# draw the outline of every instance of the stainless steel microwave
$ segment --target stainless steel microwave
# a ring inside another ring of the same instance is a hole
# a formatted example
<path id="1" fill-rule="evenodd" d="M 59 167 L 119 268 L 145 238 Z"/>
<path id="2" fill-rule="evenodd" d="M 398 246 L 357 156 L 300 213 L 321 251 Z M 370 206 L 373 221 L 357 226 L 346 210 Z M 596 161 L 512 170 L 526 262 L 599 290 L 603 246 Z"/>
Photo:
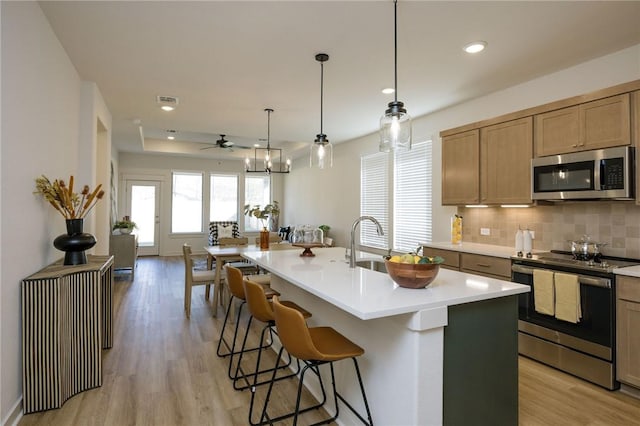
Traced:
<path id="1" fill-rule="evenodd" d="M 571 200 L 610 199 L 629 200 L 634 198 L 634 150 L 631 146 L 610 148 L 536 158 L 532 159 L 532 200 Z"/>

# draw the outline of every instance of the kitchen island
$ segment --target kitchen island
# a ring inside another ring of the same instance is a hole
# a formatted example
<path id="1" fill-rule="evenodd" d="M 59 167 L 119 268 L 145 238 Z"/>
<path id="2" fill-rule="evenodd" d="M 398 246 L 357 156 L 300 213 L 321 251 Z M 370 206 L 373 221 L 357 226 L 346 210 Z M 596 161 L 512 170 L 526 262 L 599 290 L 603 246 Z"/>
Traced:
<path id="1" fill-rule="evenodd" d="M 360 363 L 374 422 L 378 425 L 397 425 L 482 424 L 518 425 L 517 324 L 517 295 L 528 291 L 528 287 L 505 281 L 441 269 L 435 281 L 425 289 L 407 289 L 397 286 L 387 274 L 359 267 L 349 268 L 344 256 L 345 248 L 314 248 L 315 257 L 302 257 L 295 250 L 251 252 L 242 255 L 272 273 L 271 286 L 282 293 L 282 299 L 293 300 L 313 313 L 308 322 L 310 326 L 331 325 L 366 350 Z M 351 365 L 347 363 L 337 363 L 337 385 L 340 392 L 362 412 L 362 405 Z M 358 424 L 349 411 L 342 409 L 340 418 L 342 424 Z M 358 253 L 358 259 L 381 258 L 372 254 Z M 318 395 L 312 384 L 309 389 Z"/>

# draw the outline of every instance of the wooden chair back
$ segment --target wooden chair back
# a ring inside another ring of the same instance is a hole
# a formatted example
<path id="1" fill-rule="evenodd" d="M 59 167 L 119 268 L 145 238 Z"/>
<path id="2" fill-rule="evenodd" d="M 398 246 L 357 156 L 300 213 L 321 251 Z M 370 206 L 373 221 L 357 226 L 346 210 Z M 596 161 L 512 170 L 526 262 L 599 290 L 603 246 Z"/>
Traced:
<path id="1" fill-rule="evenodd" d="M 221 247 L 228 246 L 241 246 L 248 245 L 248 238 L 246 237 L 240 237 L 238 238 L 219 238 L 219 244 Z"/>

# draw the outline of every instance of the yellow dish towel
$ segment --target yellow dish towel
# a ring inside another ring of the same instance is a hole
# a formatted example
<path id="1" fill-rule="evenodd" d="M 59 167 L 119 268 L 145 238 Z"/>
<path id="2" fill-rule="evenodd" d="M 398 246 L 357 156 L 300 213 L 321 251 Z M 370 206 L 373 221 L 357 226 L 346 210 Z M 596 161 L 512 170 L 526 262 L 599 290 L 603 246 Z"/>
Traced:
<path id="1" fill-rule="evenodd" d="M 573 274 L 555 273 L 554 279 L 555 281 L 555 318 L 573 323 L 578 323 L 582 316 L 580 298 L 580 288 L 578 276 Z"/>
<path id="2" fill-rule="evenodd" d="M 533 283 L 534 303 L 536 312 L 548 315 L 554 315 L 554 273 L 551 271 L 540 269 L 533 269 Z"/>

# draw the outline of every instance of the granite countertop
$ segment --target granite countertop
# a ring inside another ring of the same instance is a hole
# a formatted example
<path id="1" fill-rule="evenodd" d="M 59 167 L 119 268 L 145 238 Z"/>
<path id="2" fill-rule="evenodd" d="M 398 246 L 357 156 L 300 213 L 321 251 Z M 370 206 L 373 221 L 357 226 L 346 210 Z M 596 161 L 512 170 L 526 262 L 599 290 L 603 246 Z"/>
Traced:
<path id="1" fill-rule="evenodd" d="M 416 312 L 427 309 L 438 308 L 519 294 L 529 291 L 529 287 L 511 282 L 459 272 L 441 268 L 437 277 L 432 284 L 423 289 L 409 289 L 400 287 L 392 281 L 388 274 L 359 267 L 350 269 L 344 258 L 345 249 L 340 247 L 314 249 L 315 257 L 301 257 L 299 251 L 295 250 L 248 252 L 241 255 L 272 273 L 347 312 L 363 320 Z M 357 252 L 358 259 L 374 259 L 381 260 L 381 256 L 368 253 Z"/>

